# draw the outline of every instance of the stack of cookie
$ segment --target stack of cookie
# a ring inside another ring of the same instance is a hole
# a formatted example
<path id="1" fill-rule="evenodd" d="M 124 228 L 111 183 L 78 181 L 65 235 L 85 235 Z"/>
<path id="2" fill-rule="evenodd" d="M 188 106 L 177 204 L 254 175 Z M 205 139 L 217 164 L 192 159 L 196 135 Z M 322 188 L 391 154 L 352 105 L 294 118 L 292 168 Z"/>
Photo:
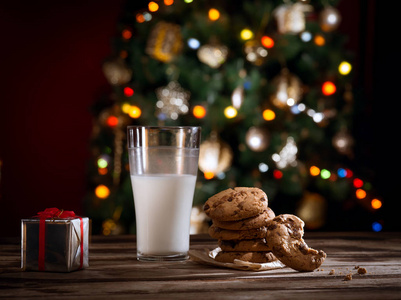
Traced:
<path id="1" fill-rule="evenodd" d="M 275 216 L 274 212 L 268 207 L 268 200 L 266 195 L 260 188 L 237 187 L 225 190 L 213 196 L 207 200 L 204 206 L 205 213 L 212 219 L 213 223 L 209 229 L 209 233 L 211 237 L 217 239 L 221 250 L 216 256 L 215 260 L 221 262 L 232 262 L 236 259 L 256 263 L 264 263 L 276 260 L 276 258 L 271 251 L 271 247 L 266 243 L 267 227 L 268 224 Z"/>

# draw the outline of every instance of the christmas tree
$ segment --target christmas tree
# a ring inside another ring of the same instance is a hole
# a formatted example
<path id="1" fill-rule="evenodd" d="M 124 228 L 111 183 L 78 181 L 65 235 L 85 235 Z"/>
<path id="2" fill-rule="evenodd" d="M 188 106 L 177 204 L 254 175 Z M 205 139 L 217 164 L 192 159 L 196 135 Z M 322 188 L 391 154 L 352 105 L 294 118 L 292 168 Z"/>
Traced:
<path id="1" fill-rule="evenodd" d="M 362 214 L 371 215 L 382 203 L 374 194 L 368 181 L 353 163 L 353 134 L 354 94 L 352 64 L 353 54 L 343 47 L 347 37 L 337 31 L 342 18 L 336 7 L 338 1 L 236 1 L 162 0 L 146 2 L 141 10 L 137 4 L 127 3 L 117 26 L 119 35 L 113 40 L 114 53 L 103 63 L 104 74 L 112 87 L 112 92 L 93 105 L 94 125 L 92 144 L 93 156 L 89 170 L 90 187 L 85 203 L 87 215 L 92 218 L 94 233 L 112 234 L 135 233 L 134 209 L 126 143 L 126 125 L 194 125 L 203 127 L 199 163 L 199 170 L 193 206 L 200 211 L 203 203 L 212 195 L 229 187 L 242 186 L 254 186 L 263 189 L 268 195 L 270 207 L 277 213 L 295 213 L 303 219 L 310 230 L 329 229 L 338 221 L 338 217 L 354 213 L 356 208 Z M 351 219 L 346 217 L 343 226 L 353 226 Z M 361 224 L 360 229 L 370 228 L 371 223 Z"/>

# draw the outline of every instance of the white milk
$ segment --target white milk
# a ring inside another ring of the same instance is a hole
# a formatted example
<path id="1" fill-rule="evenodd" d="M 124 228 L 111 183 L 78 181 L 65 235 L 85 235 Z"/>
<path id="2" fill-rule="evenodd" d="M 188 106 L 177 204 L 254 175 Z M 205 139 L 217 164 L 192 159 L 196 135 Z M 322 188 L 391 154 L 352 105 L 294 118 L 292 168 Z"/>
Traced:
<path id="1" fill-rule="evenodd" d="M 131 175 L 135 206 L 137 230 L 137 243 L 138 251 L 142 254 L 165 255 L 184 253 L 189 250 L 190 222 L 190 217 L 196 181 L 196 176 L 192 175 L 184 175 L 157 174 L 153 175 Z"/>

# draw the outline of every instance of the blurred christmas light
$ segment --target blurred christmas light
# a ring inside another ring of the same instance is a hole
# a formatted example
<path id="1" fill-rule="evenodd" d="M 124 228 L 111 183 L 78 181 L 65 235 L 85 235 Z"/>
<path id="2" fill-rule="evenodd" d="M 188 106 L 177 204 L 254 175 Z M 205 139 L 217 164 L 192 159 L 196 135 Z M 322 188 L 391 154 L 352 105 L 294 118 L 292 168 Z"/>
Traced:
<path id="1" fill-rule="evenodd" d="M 196 118 L 200 119 L 205 117 L 206 113 L 206 109 L 202 106 L 200 105 L 196 105 L 193 109 L 193 114 Z"/>
<path id="2" fill-rule="evenodd" d="M 322 88 L 322 93 L 327 96 L 334 94 L 336 91 L 336 87 L 334 83 L 330 81 L 327 81 L 323 83 Z"/>
<path id="3" fill-rule="evenodd" d="M 194 1 L 192 0 L 184 0 L 185 3 L 192 3 Z"/>
<path id="4" fill-rule="evenodd" d="M 190 48 L 193 49 L 198 49 L 200 47 L 200 43 L 199 40 L 198 40 L 194 38 L 190 38 L 187 43 Z"/>
<path id="5" fill-rule="evenodd" d="M 298 110 L 302 112 L 305 111 L 306 108 L 305 104 L 301 103 L 300 102 L 297 106 Z"/>
<path id="6" fill-rule="evenodd" d="M 249 40 L 254 37 L 252 36 L 254 35 L 252 31 L 246 28 L 242 30 L 240 34 L 241 38 L 241 39 L 245 40 Z"/>
<path id="7" fill-rule="evenodd" d="M 373 222 L 372 225 L 372 230 L 376 232 L 380 232 L 382 229 L 382 225 L 378 222 Z"/>
<path id="8" fill-rule="evenodd" d="M 326 169 L 322 169 L 320 173 L 322 179 L 326 179 L 330 178 L 331 174 L 331 172 L 330 171 Z"/>
<path id="9" fill-rule="evenodd" d="M 208 13 L 208 16 L 211 21 L 215 21 L 219 19 L 220 15 L 220 13 L 217 9 L 213 8 L 211 8 Z"/>
<path id="10" fill-rule="evenodd" d="M 363 199 L 365 198 L 367 194 L 365 193 L 367 192 L 362 189 L 357 189 L 355 193 L 356 197 L 359 199 Z"/>
<path id="11" fill-rule="evenodd" d="M 124 95 L 127 97 L 129 97 L 133 96 L 134 92 L 134 91 L 133 89 L 129 87 L 125 87 L 124 90 Z"/>
<path id="12" fill-rule="evenodd" d="M 276 179 L 281 179 L 283 177 L 283 173 L 279 170 L 274 170 L 273 173 L 273 177 Z"/>
<path id="13" fill-rule="evenodd" d="M 122 32 L 122 37 L 127 40 L 131 38 L 132 36 L 132 34 L 131 30 L 127 29 L 124 29 Z"/>
<path id="14" fill-rule="evenodd" d="M 108 169 L 106 168 L 98 168 L 98 173 L 101 175 L 106 175 L 108 173 Z"/>
<path id="15" fill-rule="evenodd" d="M 139 118 L 141 115 L 141 109 L 139 107 L 135 106 L 131 106 L 130 109 L 129 113 L 128 113 L 131 118 Z"/>
<path id="16" fill-rule="evenodd" d="M 320 169 L 316 166 L 311 166 L 309 170 L 310 174 L 313 176 L 318 176 L 320 173 Z"/>
<path id="17" fill-rule="evenodd" d="M 102 158 L 100 158 L 97 160 L 97 164 L 99 168 L 107 168 L 108 164 L 108 161 L 104 158 L 100 157 Z"/>
<path id="18" fill-rule="evenodd" d="M 112 115 L 113 116 L 109 116 L 106 121 L 106 124 L 111 127 L 114 127 L 118 125 L 118 119 L 117 117 Z"/>
<path id="19" fill-rule="evenodd" d="M 144 18 L 143 14 L 139 13 L 137 14 L 136 15 L 136 20 L 138 23 L 142 23 L 145 22 L 145 18 Z"/>
<path id="20" fill-rule="evenodd" d="M 359 178 L 355 178 L 353 181 L 353 184 L 355 188 L 361 188 L 363 185 L 363 181 L 360 179 Z"/>
<path id="21" fill-rule="evenodd" d="M 353 173 L 350 169 L 346 169 L 346 178 L 350 178 L 353 177 Z"/>
<path id="22" fill-rule="evenodd" d="M 300 37 L 303 42 L 307 42 L 311 41 L 312 37 L 312 34 L 310 32 L 306 31 L 305 31 L 301 33 Z"/>
<path id="23" fill-rule="evenodd" d="M 148 8 L 150 12 L 155 12 L 159 9 L 159 5 L 156 2 L 152 1 L 150 3 L 149 1 Z"/>
<path id="24" fill-rule="evenodd" d="M 325 45 L 325 41 L 326 42 L 324 37 L 321 35 L 317 34 L 314 38 L 314 42 L 317 46 L 321 46 Z"/>
<path id="25" fill-rule="evenodd" d="M 290 111 L 294 114 L 298 114 L 302 111 L 299 110 L 299 106 L 297 105 L 293 105 L 292 107 L 291 105 Z"/>
<path id="26" fill-rule="evenodd" d="M 209 180 L 213 178 L 214 178 L 214 173 L 212 172 L 204 172 L 204 175 L 205 179 Z"/>
<path id="27" fill-rule="evenodd" d="M 225 117 L 229 119 L 233 118 L 237 116 L 237 111 L 233 106 L 229 106 L 225 108 L 224 113 Z"/>
<path id="28" fill-rule="evenodd" d="M 261 42 L 263 46 L 269 49 L 273 47 L 274 45 L 274 40 L 268 36 L 264 36 L 261 38 Z"/>
<path id="29" fill-rule="evenodd" d="M 269 121 L 274 120 L 276 115 L 275 116 L 275 112 L 269 109 L 265 109 L 263 112 L 263 119 L 267 121 Z"/>
<path id="30" fill-rule="evenodd" d="M 164 0 L 164 4 L 167 6 L 169 6 L 173 4 L 174 2 L 174 0 Z"/>
<path id="31" fill-rule="evenodd" d="M 262 162 L 263 163 L 259 163 L 258 168 L 260 172 L 264 173 L 268 171 L 269 169 L 268 165 L 267 164 Z"/>
<path id="32" fill-rule="evenodd" d="M 98 185 L 95 190 L 95 195 L 99 198 L 104 199 L 108 197 L 110 195 L 110 191 L 108 187 L 104 185 Z"/>
<path id="33" fill-rule="evenodd" d="M 351 64 L 345 61 L 341 62 L 338 68 L 338 70 L 341 75 L 345 75 L 349 74 L 352 68 Z"/>
<path id="34" fill-rule="evenodd" d="M 324 116 L 324 114 L 322 113 L 316 113 L 314 114 L 313 114 L 312 118 L 314 122 L 319 123 L 323 120 Z"/>
<path id="35" fill-rule="evenodd" d="M 148 12 L 144 12 L 143 14 L 145 21 L 150 21 L 152 19 L 152 15 Z"/>
<path id="36" fill-rule="evenodd" d="M 376 199 L 372 199 L 371 202 L 371 207 L 374 209 L 378 209 L 382 207 L 382 202 L 378 199 L 374 198 Z"/>
<path id="37" fill-rule="evenodd" d="M 123 103 L 121 108 L 122 112 L 126 113 L 127 114 L 128 114 L 131 108 L 131 105 L 128 103 Z"/>

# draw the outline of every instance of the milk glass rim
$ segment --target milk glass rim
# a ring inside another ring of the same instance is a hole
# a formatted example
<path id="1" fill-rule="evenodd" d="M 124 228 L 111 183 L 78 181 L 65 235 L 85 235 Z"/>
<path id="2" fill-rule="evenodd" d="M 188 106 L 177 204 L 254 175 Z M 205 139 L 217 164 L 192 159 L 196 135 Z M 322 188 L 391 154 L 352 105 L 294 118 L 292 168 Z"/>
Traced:
<path id="1" fill-rule="evenodd" d="M 128 128 L 126 129 L 137 128 L 155 129 L 180 129 L 197 128 L 201 128 L 201 126 L 162 126 L 144 125 L 146 126 L 140 125 L 131 125 L 126 127 Z"/>
<path id="2" fill-rule="evenodd" d="M 179 148 L 192 149 L 199 149 L 200 137 L 200 133 L 203 127 L 199 126 L 168 126 L 140 125 L 129 125 L 131 126 L 127 126 L 127 134 L 128 132 L 129 133 L 131 129 L 149 129 L 170 130 L 182 130 L 189 129 L 194 130 L 193 134 L 199 134 L 198 140 L 196 144 L 196 146 L 186 147 L 181 147 Z M 136 146 L 132 147 L 131 148 L 130 143 L 129 141 L 127 145 L 129 149 L 140 148 L 151 148 L 170 147 L 168 146 L 142 146 L 138 147 Z M 130 135 L 128 134 L 128 142 L 130 139 Z"/>

